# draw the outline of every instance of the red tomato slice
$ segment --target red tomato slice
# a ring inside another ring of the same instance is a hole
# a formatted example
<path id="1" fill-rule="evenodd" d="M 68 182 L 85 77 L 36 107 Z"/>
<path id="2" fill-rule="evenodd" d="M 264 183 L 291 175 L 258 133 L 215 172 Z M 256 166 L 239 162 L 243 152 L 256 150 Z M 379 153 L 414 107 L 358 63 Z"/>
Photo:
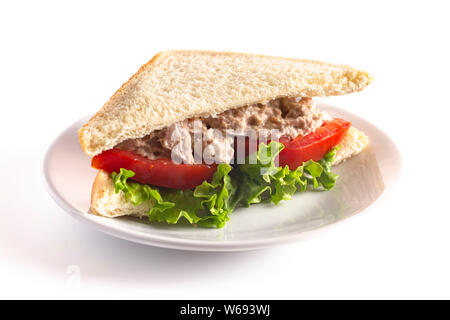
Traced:
<path id="1" fill-rule="evenodd" d="M 119 172 L 121 168 L 132 170 L 135 174 L 132 179 L 140 183 L 164 187 L 179 189 L 192 189 L 206 180 L 210 180 L 216 169 L 217 165 L 196 164 L 192 165 L 186 164 L 177 164 L 168 159 L 163 159 L 151 160 L 128 151 L 117 149 L 112 149 L 95 156 L 92 160 L 92 167 L 110 172 Z"/>
<path id="2" fill-rule="evenodd" d="M 288 165 L 291 170 L 294 170 L 305 162 L 312 159 L 312 160 L 317 161 L 323 158 L 327 152 L 328 152 L 342 141 L 348 130 L 351 126 L 351 122 L 346 121 L 342 119 L 336 118 L 330 121 L 325 121 L 324 124 L 313 132 L 304 136 L 300 136 L 292 140 L 280 138 L 280 142 L 284 144 L 285 148 L 280 152 L 279 159 L 279 165 L 282 166 Z"/>
<path id="3" fill-rule="evenodd" d="M 179 189 L 192 189 L 201 184 L 203 181 L 211 179 L 217 168 L 216 164 L 209 165 L 205 164 L 178 164 L 174 163 L 169 159 L 163 159 L 151 160 L 128 151 L 117 149 L 113 149 L 104 152 L 96 156 L 92 159 L 92 167 L 104 170 L 110 173 L 114 171 L 119 172 L 121 168 L 131 170 L 136 173 L 132 179 L 141 183 L 158 186 Z M 326 153 L 341 142 L 351 125 L 351 123 L 341 119 L 334 119 L 326 122 L 312 133 L 290 140 L 282 137 L 279 141 L 285 145 L 279 156 L 279 165 L 282 166 L 288 165 L 292 171 L 310 159 L 317 161 L 323 158 Z M 248 152 L 248 146 L 246 146 L 246 152 Z"/>

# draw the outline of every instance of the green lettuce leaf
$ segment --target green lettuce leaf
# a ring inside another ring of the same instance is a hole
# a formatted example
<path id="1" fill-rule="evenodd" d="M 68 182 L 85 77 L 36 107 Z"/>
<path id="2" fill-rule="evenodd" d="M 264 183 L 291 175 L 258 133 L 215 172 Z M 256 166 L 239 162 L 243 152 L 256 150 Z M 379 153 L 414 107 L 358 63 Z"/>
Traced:
<path id="1" fill-rule="evenodd" d="M 222 228 L 229 219 L 228 216 L 234 208 L 231 195 L 236 192 L 236 187 L 232 182 L 228 174 L 232 169 L 230 165 L 226 164 L 220 164 L 210 183 L 205 181 L 193 190 L 179 190 L 153 187 L 128 180 L 134 176 L 134 172 L 121 168 L 119 173 L 114 172 L 111 174 L 114 184 L 116 193 L 120 192 L 124 192 L 127 199 L 135 205 L 139 205 L 145 201 L 151 201 L 153 206 L 148 213 L 149 221 L 166 222 L 170 224 L 177 224 L 183 216 L 189 223 L 207 227 L 213 227 Z"/>
<path id="2" fill-rule="evenodd" d="M 206 214 L 199 220 L 198 225 L 208 227 L 215 226 L 221 229 L 229 219 L 229 215 L 235 207 L 231 202 L 232 196 L 236 191 L 236 187 L 232 182 L 229 173 L 233 168 L 227 164 L 220 164 L 210 183 L 205 181 L 194 189 L 193 196 L 197 199 L 201 199 L 201 208 Z"/>
<path id="3" fill-rule="evenodd" d="M 336 148 L 327 153 L 324 158 L 317 162 L 311 160 L 294 170 L 290 170 L 288 166 L 278 167 L 275 162 L 279 153 L 284 147 L 280 142 L 271 142 L 267 145 L 261 143 L 256 154 L 251 159 L 257 162 L 250 165 L 248 157 L 246 164 L 239 165 L 234 168 L 227 164 L 219 164 L 210 182 L 205 181 L 193 190 L 179 190 L 153 187 L 128 180 L 134 176 L 134 172 L 121 168 L 119 173 L 113 172 L 111 176 L 113 180 L 116 193 L 124 192 L 127 199 L 135 205 L 139 205 L 145 201 L 151 201 L 153 206 L 148 213 L 149 220 L 174 224 L 178 223 L 183 216 L 189 223 L 200 226 L 222 228 L 229 219 L 229 216 L 235 208 L 240 206 L 247 207 L 253 204 L 268 200 L 277 205 L 281 200 L 289 200 L 296 191 L 304 192 L 308 189 L 317 189 L 328 190 L 333 187 L 338 176 L 331 171 L 331 166 L 334 159 Z"/>
<path id="4" fill-rule="evenodd" d="M 240 172 L 239 176 L 241 180 L 238 184 L 241 188 L 242 192 L 241 205 L 248 206 L 251 204 L 261 202 L 265 197 L 271 200 L 274 204 L 278 204 L 282 200 L 289 200 L 296 191 L 304 192 L 309 188 L 329 190 L 333 187 L 338 176 L 331 171 L 331 166 L 334 159 L 336 148 L 327 153 L 319 162 L 309 160 L 295 170 L 290 170 L 288 166 L 282 167 L 278 167 L 275 162 L 277 156 L 285 147 L 280 143 L 272 141 L 269 145 L 261 144 L 259 146 L 256 158 L 256 164 L 247 164 L 241 165 L 238 169 Z"/>

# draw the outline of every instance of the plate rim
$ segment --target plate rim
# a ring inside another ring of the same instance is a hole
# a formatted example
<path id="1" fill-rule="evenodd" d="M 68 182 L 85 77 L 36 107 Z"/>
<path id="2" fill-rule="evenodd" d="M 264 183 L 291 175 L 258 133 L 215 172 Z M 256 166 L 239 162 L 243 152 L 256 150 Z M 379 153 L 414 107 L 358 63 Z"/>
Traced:
<path id="1" fill-rule="evenodd" d="M 139 232 L 123 230 L 119 229 L 100 223 L 98 219 L 105 219 L 104 217 L 100 217 L 77 210 L 61 196 L 53 183 L 49 173 L 50 169 L 50 163 L 49 159 L 58 142 L 67 132 L 71 130 L 74 124 L 84 119 L 88 119 L 89 116 L 82 117 L 71 124 L 59 133 L 49 145 L 42 161 L 42 173 L 45 187 L 50 196 L 56 203 L 60 207 L 77 220 L 87 224 L 95 229 L 112 236 L 133 242 L 148 245 L 165 248 L 195 251 L 223 252 L 236 251 L 244 251 L 260 249 L 295 241 L 328 228 L 334 227 L 356 215 L 372 208 L 384 198 L 388 190 L 392 189 L 401 175 L 402 163 L 401 155 L 397 146 L 384 131 L 372 123 L 357 115 L 349 111 L 327 103 L 317 101 L 317 107 L 336 110 L 357 119 L 358 122 L 364 122 L 383 135 L 384 137 L 396 151 L 396 155 L 398 170 L 395 177 L 389 176 L 389 183 L 386 183 L 386 178 L 382 168 L 380 166 L 380 172 L 383 178 L 385 188 L 379 196 L 371 203 L 366 207 L 359 210 L 344 219 L 311 230 L 264 239 L 240 240 L 227 240 L 214 242 L 192 239 L 167 237 L 146 232 L 145 237 Z"/>

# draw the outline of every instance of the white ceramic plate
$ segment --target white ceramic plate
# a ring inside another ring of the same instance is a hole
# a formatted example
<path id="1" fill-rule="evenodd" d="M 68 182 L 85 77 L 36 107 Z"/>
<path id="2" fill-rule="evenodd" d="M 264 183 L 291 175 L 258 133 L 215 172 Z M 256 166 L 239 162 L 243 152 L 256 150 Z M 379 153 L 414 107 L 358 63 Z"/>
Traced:
<path id="1" fill-rule="evenodd" d="M 60 207 L 77 219 L 106 233 L 124 239 L 148 245 L 179 249 L 205 251 L 234 251 L 256 249 L 298 239 L 306 232 L 331 224 L 360 212 L 376 201 L 384 191 L 390 185 L 398 178 L 401 166 L 401 160 L 398 150 L 386 134 L 365 120 L 351 113 L 329 105 L 319 103 L 319 107 L 336 116 L 352 121 L 353 125 L 367 134 L 371 141 L 370 147 L 357 156 L 335 167 L 334 171 L 341 176 L 332 190 L 324 192 L 308 192 L 296 194 L 291 201 L 283 201 L 280 205 L 262 204 L 254 205 L 249 208 L 236 209 L 225 227 L 221 229 L 195 228 L 189 225 L 170 225 L 158 223 L 149 223 L 146 219 L 122 218 L 115 219 L 99 217 L 88 213 L 90 205 L 90 194 L 96 171 L 90 167 L 90 160 L 82 151 L 78 143 L 77 131 L 87 119 L 81 119 L 61 133 L 50 147 L 44 161 L 44 172 L 47 189 L 52 197 Z"/>

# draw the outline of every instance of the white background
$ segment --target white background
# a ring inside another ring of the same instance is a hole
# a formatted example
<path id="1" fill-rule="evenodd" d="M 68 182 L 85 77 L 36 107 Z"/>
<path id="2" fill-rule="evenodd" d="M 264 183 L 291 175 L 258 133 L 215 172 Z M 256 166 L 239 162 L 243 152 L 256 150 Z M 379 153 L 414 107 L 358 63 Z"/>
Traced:
<path id="1" fill-rule="evenodd" d="M 448 207 L 449 192 L 449 55 L 450 11 L 446 1 L 326 1 L 229 1 L 196 1 L 146 1 L 0 2 L 0 129 L 2 144 L 0 162 L 0 298 L 233 298 L 450 298 L 450 211 Z M 146 247 L 110 237 L 77 222 L 56 205 L 45 191 L 42 176 L 42 160 L 47 147 L 59 132 L 76 120 L 99 109 L 122 83 L 158 51 L 177 48 L 227 50 L 316 59 L 349 64 L 374 73 L 375 83 L 360 93 L 328 100 L 369 120 L 391 136 L 403 154 L 403 172 L 400 180 L 384 199 L 365 212 L 300 242 L 258 251 L 238 253 L 197 253 Z M 79 282 L 72 275 L 80 270 Z"/>

